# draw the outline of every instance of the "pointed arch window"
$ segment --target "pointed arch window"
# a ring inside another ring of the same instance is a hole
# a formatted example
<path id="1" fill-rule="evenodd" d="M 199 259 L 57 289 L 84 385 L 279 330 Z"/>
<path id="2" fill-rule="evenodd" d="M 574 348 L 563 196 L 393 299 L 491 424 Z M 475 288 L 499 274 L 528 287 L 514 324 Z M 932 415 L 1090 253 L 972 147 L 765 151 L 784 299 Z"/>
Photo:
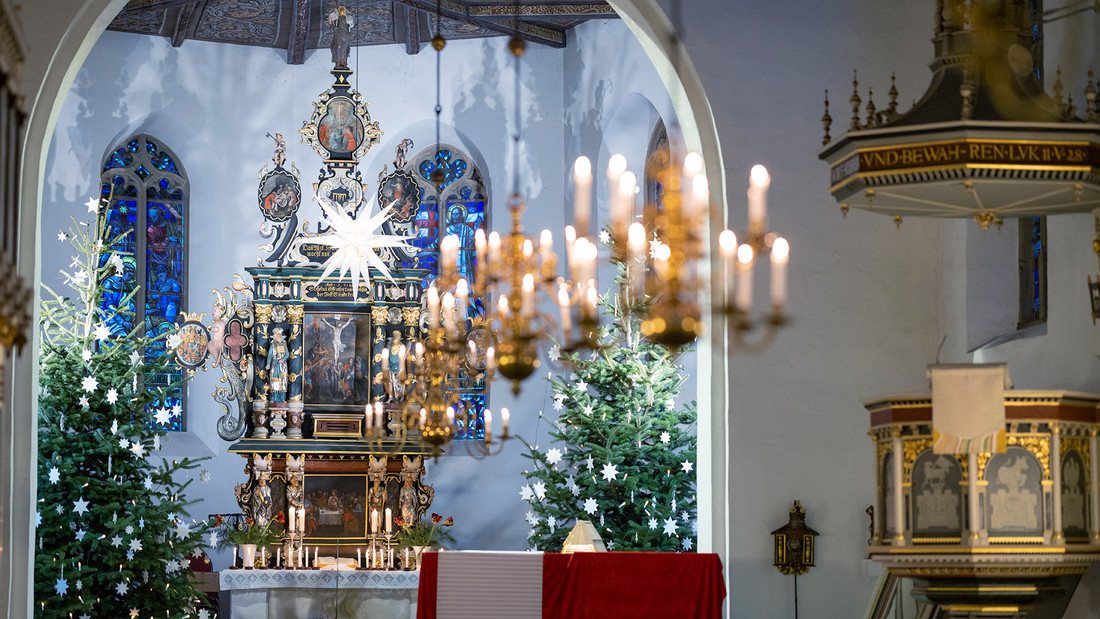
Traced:
<path id="1" fill-rule="evenodd" d="M 168 331 L 177 321 L 180 310 L 185 306 L 187 250 L 186 236 L 189 187 L 186 175 L 178 157 L 158 140 L 144 133 L 130 137 L 105 156 L 101 171 L 101 196 L 109 201 L 106 233 L 111 239 L 125 234 L 119 246 L 124 267 L 105 278 L 100 306 L 105 310 L 114 308 L 133 291 L 138 291 L 130 302 L 129 313 L 117 316 L 107 324 L 113 336 L 124 336 L 141 324 L 147 334 L 158 335 Z M 156 407 L 170 410 L 169 431 L 185 430 L 184 395 L 180 386 L 170 387 L 182 378 L 182 370 L 173 363 L 166 372 L 147 372 L 143 379 L 147 389 L 165 388 L 165 397 Z M 165 343 L 161 340 L 145 349 L 145 361 L 157 359 L 166 354 Z"/>
<path id="2" fill-rule="evenodd" d="M 399 256 L 399 266 L 428 269 L 428 274 L 423 285 L 428 286 L 438 273 L 439 223 L 442 219 L 446 234 L 457 235 L 461 242 L 458 254 L 458 273 L 472 284 L 475 280 L 476 256 L 474 241 L 476 230 L 486 228 L 489 204 L 484 178 L 471 157 L 460 149 L 447 144 L 433 145 L 410 158 L 403 171 L 414 179 L 419 190 L 420 202 L 416 217 L 401 232 L 414 237 L 413 244 L 420 250 L 415 255 Z M 459 398 L 472 406 L 476 414 L 477 425 L 472 432 L 459 431 L 455 440 L 484 438 L 482 414 L 487 404 L 485 381 L 460 373 L 458 383 Z M 438 167 L 444 171 L 444 185 L 438 189 L 430 180 L 431 174 Z M 484 299 L 472 298 L 477 317 L 484 315 Z M 439 204 L 443 204 L 444 218 L 440 216 Z"/>

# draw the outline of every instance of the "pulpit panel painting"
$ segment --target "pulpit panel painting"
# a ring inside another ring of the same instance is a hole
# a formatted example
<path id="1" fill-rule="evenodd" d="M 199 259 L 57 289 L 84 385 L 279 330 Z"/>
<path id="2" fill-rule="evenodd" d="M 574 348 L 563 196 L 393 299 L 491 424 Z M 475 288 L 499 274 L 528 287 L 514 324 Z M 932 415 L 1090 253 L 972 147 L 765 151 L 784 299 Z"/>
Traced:
<path id="1" fill-rule="evenodd" d="M 306 313 L 304 323 L 303 401 L 308 406 L 336 410 L 360 408 L 369 402 L 370 392 L 370 368 L 372 356 L 372 345 L 370 339 L 370 316 L 363 314 L 335 313 Z"/>
<path id="2" fill-rule="evenodd" d="M 1062 460 L 1062 521 L 1066 539 L 1087 541 L 1088 535 L 1087 510 L 1087 492 L 1084 460 L 1079 451 L 1073 450 L 1064 453 Z"/>
<path id="3" fill-rule="evenodd" d="M 914 510 L 913 537 L 940 537 L 961 535 L 963 519 L 962 512 L 963 498 L 960 484 L 962 476 L 959 464 L 953 456 L 937 454 L 928 451 L 915 462 L 912 475 Z"/>
<path id="4" fill-rule="evenodd" d="M 364 539 L 366 535 L 366 509 L 367 477 L 362 474 L 333 474 L 317 475 L 305 474 L 304 484 L 305 537 L 318 541 L 334 541 L 338 539 Z"/>
<path id="5" fill-rule="evenodd" d="M 990 536 L 1042 536 L 1044 528 L 1042 513 L 1043 494 L 1042 487 L 1043 470 L 1038 460 L 1024 448 L 1010 445 L 1006 453 L 994 454 L 987 463 L 985 477 L 989 484 L 987 492 L 989 508 L 988 513 L 988 529 Z"/>

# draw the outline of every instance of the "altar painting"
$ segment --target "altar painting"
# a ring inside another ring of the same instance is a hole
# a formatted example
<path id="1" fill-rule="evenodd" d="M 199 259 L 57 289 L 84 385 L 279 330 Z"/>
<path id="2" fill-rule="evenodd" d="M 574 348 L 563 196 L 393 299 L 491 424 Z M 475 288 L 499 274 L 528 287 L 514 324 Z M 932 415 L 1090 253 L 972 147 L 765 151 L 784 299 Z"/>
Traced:
<path id="1" fill-rule="evenodd" d="M 315 539 L 366 538 L 366 493 L 367 477 L 361 474 L 331 475 L 314 475 L 306 474 L 304 483 L 305 537 Z"/>
<path id="2" fill-rule="evenodd" d="M 304 331 L 303 398 L 306 405 L 349 407 L 365 405 L 369 400 L 370 393 L 369 384 L 371 357 L 369 315 L 341 313 L 305 313 Z"/>

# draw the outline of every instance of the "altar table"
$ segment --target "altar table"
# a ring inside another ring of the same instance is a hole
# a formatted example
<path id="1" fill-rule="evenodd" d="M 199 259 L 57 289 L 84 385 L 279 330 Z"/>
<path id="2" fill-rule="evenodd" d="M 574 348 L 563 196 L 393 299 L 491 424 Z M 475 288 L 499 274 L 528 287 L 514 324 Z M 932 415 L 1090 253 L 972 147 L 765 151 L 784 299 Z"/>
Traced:
<path id="1" fill-rule="evenodd" d="M 623 552 L 583 553 L 574 554 L 445 552 L 423 554 L 417 610 L 417 619 L 447 619 L 458 617 L 525 619 L 668 618 L 721 618 L 725 594 L 721 562 L 716 554 Z M 494 572 L 511 582 L 506 588 L 498 587 L 495 595 L 480 588 L 467 600 L 459 594 L 468 589 L 471 578 L 487 584 L 493 576 L 484 568 L 494 564 L 502 566 Z M 493 608 L 479 607 L 478 595 L 492 603 Z"/>
<path id="2" fill-rule="evenodd" d="M 231 619 L 330 619 L 338 615 L 342 619 L 361 619 L 381 617 L 397 619 L 413 619 L 416 615 L 419 572 L 371 570 L 358 571 L 344 570 L 231 569 L 220 572 L 220 582 L 222 615 Z"/>

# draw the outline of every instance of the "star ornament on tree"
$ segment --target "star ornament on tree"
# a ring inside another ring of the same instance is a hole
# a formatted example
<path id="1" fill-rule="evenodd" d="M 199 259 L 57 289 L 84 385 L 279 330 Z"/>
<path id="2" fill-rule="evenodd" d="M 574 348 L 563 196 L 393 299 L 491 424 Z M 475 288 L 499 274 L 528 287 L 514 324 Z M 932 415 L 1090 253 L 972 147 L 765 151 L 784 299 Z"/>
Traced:
<path id="1" fill-rule="evenodd" d="M 602 469 L 602 475 L 605 481 L 612 481 L 616 479 L 618 473 L 617 466 L 610 463 L 606 463 Z"/>
<path id="2" fill-rule="evenodd" d="M 368 218 L 354 219 L 339 208 L 330 208 L 322 202 L 321 206 L 324 214 L 320 221 L 330 228 L 325 234 L 309 238 L 308 242 L 330 246 L 335 250 L 325 263 L 325 269 L 317 281 L 322 281 L 339 268 L 341 282 L 350 271 L 354 299 L 357 295 L 361 276 L 365 285 L 370 285 L 369 270 L 372 266 L 379 271 L 388 279 L 393 280 L 390 270 L 377 253 L 378 249 L 396 247 L 412 248 L 406 236 L 375 233 L 389 217 L 393 205 L 383 208 L 378 214 Z"/>

